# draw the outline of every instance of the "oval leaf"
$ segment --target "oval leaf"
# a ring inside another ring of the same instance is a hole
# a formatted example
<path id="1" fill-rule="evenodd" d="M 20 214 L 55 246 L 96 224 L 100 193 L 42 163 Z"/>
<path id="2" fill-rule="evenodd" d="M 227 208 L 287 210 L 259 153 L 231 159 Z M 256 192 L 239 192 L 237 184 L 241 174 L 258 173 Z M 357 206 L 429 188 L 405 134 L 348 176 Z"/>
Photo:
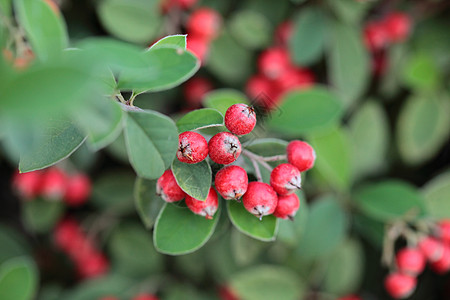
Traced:
<path id="1" fill-rule="evenodd" d="M 180 162 L 178 159 L 175 159 L 172 164 L 172 171 L 175 178 L 178 184 L 182 190 L 192 197 L 198 200 L 203 201 L 207 198 L 211 186 L 212 176 L 212 172 L 210 167 L 206 160 L 200 162 L 195 164 L 188 164 Z"/>
<path id="2" fill-rule="evenodd" d="M 117 214 L 125 214 L 133 211 L 133 200 L 134 178 L 134 174 L 128 171 L 119 171 L 115 170 L 107 173 L 100 174 L 94 182 L 92 192 L 90 205 L 91 204 L 101 210 L 108 210 Z"/>
<path id="3" fill-rule="evenodd" d="M 137 177 L 135 182 L 134 191 L 134 196 L 136 209 L 140 217 L 144 224 L 148 229 L 153 226 L 160 211 L 164 203 L 164 201 L 157 195 L 156 190 L 156 180 L 148 180 L 141 178 Z"/>
<path id="4" fill-rule="evenodd" d="M 198 109 L 188 113 L 181 118 L 176 122 L 179 132 L 191 131 L 204 128 L 211 127 L 223 126 L 224 118 L 222 114 L 218 111 L 214 109 L 207 108 L 203 109 Z"/>
<path id="5" fill-rule="evenodd" d="M 52 229 L 62 216 L 65 207 L 61 201 L 48 201 L 41 199 L 34 199 L 33 201 L 29 201 L 24 203 L 23 208 L 23 214 L 24 222 L 28 229 L 35 232 L 40 233 L 47 233 Z"/>
<path id="6" fill-rule="evenodd" d="M 230 33 L 236 40 L 240 44 L 245 47 L 251 49 L 258 49 L 262 48 L 266 46 L 270 43 L 271 37 L 271 25 L 268 19 L 263 15 L 255 11 L 249 10 L 242 10 L 233 14 L 229 21 L 229 25 Z"/>
<path id="7" fill-rule="evenodd" d="M 0 299 L 9 300 L 25 300 L 34 299 L 37 291 L 39 278 L 38 277 L 37 268 L 34 262 L 28 257 L 18 257 L 7 261 L 0 265 Z"/>
<path id="8" fill-rule="evenodd" d="M 169 46 L 175 46 L 181 48 L 185 50 L 187 45 L 187 43 L 186 39 L 187 35 L 177 34 L 179 35 L 170 35 L 163 38 L 154 43 L 149 49 L 159 48 Z"/>
<path id="9" fill-rule="evenodd" d="M 446 219 L 450 218 L 450 171 L 434 178 L 427 183 L 422 189 L 422 193 L 425 199 L 425 204 L 427 208 L 428 213 L 433 217 L 437 219 Z"/>

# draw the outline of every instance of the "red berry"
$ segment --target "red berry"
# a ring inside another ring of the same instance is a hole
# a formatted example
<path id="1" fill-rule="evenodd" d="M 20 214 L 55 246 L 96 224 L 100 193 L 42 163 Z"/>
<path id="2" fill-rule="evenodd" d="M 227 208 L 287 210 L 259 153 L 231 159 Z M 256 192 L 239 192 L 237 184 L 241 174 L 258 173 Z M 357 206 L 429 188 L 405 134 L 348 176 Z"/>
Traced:
<path id="1" fill-rule="evenodd" d="M 367 48 L 372 51 L 375 51 L 383 49 L 387 44 L 388 42 L 388 37 L 385 28 L 384 24 L 380 22 L 371 22 L 366 25 L 364 29 L 364 41 L 366 45 Z"/>
<path id="2" fill-rule="evenodd" d="M 48 199 L 56 200 L 58 199 L 62 199 L 65 194 L 68 181 L 66 174 L 61 170 L 55 167 L 51 167 L 45 171 L 42 178 L 41 195 Z"/>
<path id="3" fill-rule="evenodd" d="M 247 190 L 248 185 L 248 181 L 247 172 L 243 168 L 238 166 L 233 165 L 231 166 L 227 166 L 218 171 L 215 177 L 215 186 L 218 192 L 224 199 L 229 200 L 233 199 L 237 200 L 243 196 Z"/>
<path id="4" fill-rule="evenodd" d="M 67 253 L 72 247 L 74 241 L 78 239 L 83 234 L 79 225 L 75 220 L 71 219 L 64 219 L 57 224 L 54 230 L 53 234 L 53 238 L 56 245 Z"/>
<path id="5" fill-rule="evenodd" d="M 134 300 L 158 300 L 160 299 L 156 296 L 151 294 L 140 294 L 131 299 Z"/>
<path id="6" fill-rule="evenodd" d="M 450 246 L 444 244 L 442 254 L 440 258 L 430 264 L 432 269 L 433 270 L 437 273 L 442 274 L 448 272 L 450 269 Z"/>
<path id="7" fill-rule="evenodd" d="M 384 22 L 385 31 L 389 40 L 395 42 L 401 42 L 407 39 L 411 29 L 411 21 L 410 17 L 406 14 L 401 12 L 396 12 L 388 15 Z"/>
<path id="8" fill-rule="evenodd" d="M 396 258 L 397 266 L 400 272 L 403 273 L 408 274 L 412 276 L 416 276 L 424 270 L 426 262 L 425 258 L 423 254 L 419 249 L 415 248 L 404 248 L 397 252 Z"/>
<path id="9" fill-rule="evenodd" d="M 212 137 L 208 144 L 210 158 L 215 162 L 219 164 L 229 164 L 235 161 L 239 156 L 241 152 L 241 145 L 239 139 L 234 135 L 230 133 L 226 132 L 220 132 Z"/>
<path id="10" fill-rule="evenodd" d="M 185 131 L 179 135 L 179 147 L 177 153 L 177 157 L 179 161 L 186 163 L 192 164 L 197 163 L 203 161 L 207 157 L 208 153 L 208 144 L 203 136 L 197 133 L 189 131 Z"/>
<path id="11" fill-rule="evenodd" d="M 247 191 L 243 197 L 243 203 L 245 208 L 252 214 L 261 219 L 263 216 L 273 214 L 277 206 L 278 198 L 276 193 L 271 186 L 265 183 L 261 182 L 249 182 Z"/>
<path id="12" fill-rule="evenodd" d="M 86 278 L 90 278 L 97 277 L 104 274 L 108 271 L 109 267 L 109 262 L 103 254 L 99 253 L 95 253 L 90 255 L 82 257 L 76 261 L 77 265 L 77 269 L 81 277 Z"/>
<path id="13" fill-rule="evenodd" d="M 185 200 L 187 207 L 194 213 L 207 218 L 205 219 L 212 219 L 218 208 L 218 197 L 216 192 L 211 186 L 209 192 L 209 193 L 205 201 L 198 200 L 188 195 L 187 195 Z"/>
<path id="14" fill-rule="evenodd" d="M 316 155 L 314 150 L 308 143 L 298 140 L 294 140 L 289 143 L 287 147 L 287 156 L 288 162 L 298 168 L 301 173 L 310 169 L 314 166 L 315 158 L 316 160 Z"/>
<path id="15" fill-rule="evenodd" d="M 83 174 L 76 174 L 76 175 L 68 179 L 67 186 L 65 192 L 64 199 L 66 203 L 70 206 L 79 206 L 85 203 L 90 195 L 91 191 L 91 183 L 89 177 Z"/>
<path id="16" fill-rule="evenodd" d="M 386 290 L 393 298 L 398 299 L 406 298 L 413 293 L 416 286 L 417 282 L 416 278 L 405 274 L 397 273 L 390 273 L 386 278 L 384 283 Z"/>
<path id="17" fill-rule="evenodd" d="M 222 20 L 221 16 L 214 10 L 209 8 L 203 7 L 193 12 L 188 19 L 186 27 L 188 32 L 193 35 L 209 40 L 214 39 L 218 34 L 221 26 Z"/>
<path id="18" fill-rule="evenodd" d="M 157 188 L 157 193 L 164 201 L 169 202 L 174 202 L 179 201 L 185 198 L 186 194 L 178 185 L 171 169 L 167 169 L 163 174 L 157 181 L 156 190 Z"/>
<path id="19" fill-rule="evenodd" d="M 256 125 L 256 114 L 253 108 L 245 104 L 234 104 L 228 108 L 225 114 L 225 125 L 233 134 L 240 135 L 244 135 L 250 133 Z"/>
<path id="20" fill-rule="evenodd" d="M 441 220 L 438 224 L 439 230 L 439 236 L 443 242 L 450 244 L 450 220 L 446 219 L 445 220 Z"/>
<path id="21" fill-rule="evenodd" d="M 280 91 L 276 85 L 275 85 L 274 81 L 270 79 L 263 75 L 256 75 L 251 77 L 248 81 L 246 85 L 246 91 L 247 95 L 259 105 L 263 106 L 265 108 L 271 109 L 278 103 Z"/>
<path id="22" fill-rule="evenodd" d="M 232 287 L 226 286 L 221 286 L 219 289 L 219 298 L 222 300 L 240 300 L 239 298 L 231 288 Z"/>
<path id="23" fill-rule="evenodd" d="M 200 77 L 194 77 L 185 83 L 183 87 L 183 91 L 186 101 L 189 105 L 193 107 L 197 107 L 201 106 L 204 95 L 208 92 L 213 89 L 212 83 L 206 78 Z"/>
<path id="24" fill-rule="evenodd" d="M 258 60 L 258 67 L 260 72 L 266 76 L 270 78 L 276 78 L 280 76 L 285 70 L 289 68 L 291 64 L 288 51 L 283 48 L 270 48 L 261 53 Z"/>
<path id="25" fill-rule="evenodd" d="M 290 67 L 280 74 L 280 75 L 275 81 L 275 83 L 282 92 L 286 92 L 290 91 L 294 89 L 307 88 L 313 85 L 315 81 L 314 75 L 311 71 L 307 69 Z"/>
<path id="26" fill-rule="evenodd" d="M 209 50 L 209 41 L 206 39 L 200 36 L 192 35 L 188 34 L 187 43 L 187 49 L 191 51 L 202 63 L 206 60 Z"/>
<path id="27" fill-rule="evenodd" d="M 384 51 L 379 51 L 375 53 L 374 53 L 372 57 L 372 70 L 375 76 L 382 76 L 386 72 L 388 65 L 388 61 L 386 57 L 386 52 Z"/>
<path id="28" fill-rule="evenodd" d="M 278 26 L 275 31 L 275 43 L 281 46 L 282 47 L 286 47 L 292 35 L 294 27 L 292 22 L 290 21 L 285 21 Z"/>
<path id="29" fill-rule="evenodd" d="M 270 183 L 274 190 L 280 195 L 286 195 L 290 194 L 296 190 L 301 188 L 301 178 L 300 171 L 292 164 L 285 163 L 279 165 L 272 170 L 270 178 Z"/>
<path id="30" fill-rule="evenodd" d="M 443 244 L 439 241 L 432 237 L 427 236 L 423 238 L 419 241 L 418 246 L 420 250 L 429 262 L 434 262 L 438 260 L 442 257 L 443 253 Z"/>
<path id="31" fill-rule="evenodd" d="M 294 217 L 300 206 L 300 201 L 298 197 L 295 193 L 292 194 L 284 196 L 278 196 L 278 203 L 274 212 L 274 216 L 278 218 L 284 219 L 288 219 L 293 220 Z"/>
<path id="32" fill-rule="evenodd" d="M 336 300 L 363 300 L 362 298 L 356 295 L 346 295 L 348 296 L 341 297 Z"/>
<path id="33" fill-rule="evenodd" d="M 17 191 L 19 195 L 25 199 L 30 200 L 36 197 L 40 192 L 42 179 L 42 175 L 43 175 L 42 171 L 32 171 L 25 173 L 20 173 L 18 172 L 13 176 L 12 185 Z"/>

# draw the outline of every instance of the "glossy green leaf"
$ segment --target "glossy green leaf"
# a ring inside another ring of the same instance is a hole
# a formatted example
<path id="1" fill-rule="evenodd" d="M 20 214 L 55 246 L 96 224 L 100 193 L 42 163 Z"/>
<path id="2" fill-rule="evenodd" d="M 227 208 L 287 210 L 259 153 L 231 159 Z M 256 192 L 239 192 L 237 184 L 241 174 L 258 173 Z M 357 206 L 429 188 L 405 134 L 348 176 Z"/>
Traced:
<path id="1" fill-rule="evenodd" d="M 215 109 L 206 108 L 204 109 L 198 109 L 188 113 L 181 118 L 176 122 L 179 132 L 182 132 L 196 130 L 204 128 L 222 126 L 224 125 L 224 117 L 220 112 Z"/>
<path id="2" fill-rule="evenodd" d="M 272 115 L 268 122 L 269 127 L 282 133 L 287 135 L 298 136 L 299 134 L 312 133 L 325 129 L 337 124 L 343 113 L 343 108 L 338 97 L 323 87 L 318 86 L 310 89 L 291 92 L 284 96 L 280 106 L 278 108 L 279 113 Z"/>
<path id="3" fill-rule="evenodd" d="M 154 224 L 159 213 L 165 201 L 157 195 L 156 190 L 156 180 L 148 180 L 141 178 L 137 177 L 135 182 L 134 191 L 134 196 L 136 209 L 138 213 L 146 228 L 151 228 Z"/>
<path id="4" fill-rule="evenodd" d="M 115 170 L 110 172 L 100 174 L 93 183 L 91 199 L 90 203 L 98 208 L 102 210 L 107 210 L 115 214 L 125 214 L 133 211 L 133 200 L 134 180 L 135 176 L 131 172 L 125 171 L 119 171 Z"/>
<path id="5" fill-rule="evenodd" d="M 365 47 L 363 44 L 363 40 L 360 34 L 355 27 L 338 23 L 330 22 L 330 33 L 331 41 L 329 49 L 328 65 L 329 71 L 329 76 L 331 83 L 342 96 L 343 104 L 347 107 L 351 106 L 365 91 L 368 85 L 371 68 L 369 56 Z"/>
<path id="6" fill-rule="evenodd" d="M 310 7 L 302 10 L 296 18 L 294 22 L 294 28 L 292 36 L 289 42 L 289 48 L 292 60 L 296 64 L 302 66 L 312 64 L 321 58 L 324 49 L 327 33 L 326 23 L 327 21 L 325 14 L 319 9 L 314 7 Z"/>
<path id="7" fill-rule="evenodd" d="M 16 0 L 14 2 L 16 11 L 21 25 L 24 29 L 28 40 L 31 44 L 34 53 L 42 60 L 54 59 L 55 57 L 60 55 L 62 50 L 68 47 L 68 36 L 65 23 L 60 14 L 56 14 L 51 7 L 44 0 Z"/>
<path id="8" fill-rule="evenodd" d="M 212 174 L 211 169 L 209 165 L 206 160 L 200 162 L 195 164 L 189 164 L 180 162 L 178 159 L 175 159 L 172 164 L 172 171 L 175 178 L 178 184 L 182 190 L 192 197 L 198 200 L 204 201 L 207 197 L 211 186 Z"/>
<path id="9" fill-rule="evenodd" d="M 403 67 L 402 74 L 402 80 L 405 85 L 413 89 L 418 90 L 426 90 L 431 91 L 439 85 L 441 81 L 441 75 L 438 66 L 431 55 L 427 53 L 413 53 L 406 61 Z"/>
<path id="10" fill-rule="evenodd" d="M 155 248 L 162 253 L 172 255 L 180 255 L 190 253 L 202 247 L 209 239 L 213 233 L 219 219 L 220 213 L 220 206 L 213 219 L 209 220 L 193 213 L 186 206 L 178 206 L 175 204 L 166 203 L 163 207 L 156 221 L 153 235 Z"/>
<path id="11" fill-rule="evenodd" d="M 433 158 L 447 140 L 450 133 L 450 117 L 449 119 L 450 105 L 449 98 L 445 96 L 441 98 L 435 95 L 417 95 L 408 99 L 401 111 L 397 121 L 397 141 L 400 154 L 403 160 L 410 164 L 419 164 Z"/>
<path id="12" fill-rule="evenodd" d="M 412 217 L 416 217 L 423 216 L 425 211 L 423 196 L 417 191 L 415 187 L 405 182 L 394 180 L 387 180 L 378 183 L 374 183 L 363 187 L 358 190 L 354 198 L 359 208 L 368 216 L 377 220 L 386 221 L 390 221 L 407 216 Z"/>
<path id="13" fill-rule="evenodd" d="M 175 46 L 181 48 L 185 50 L 187 45 L 187 38 L 186 40 L 187 35 L 185 34 L 178 34 L 176 35 L 170 35 L 163 38 L 154 43 L 149 49 L 162 48 L 160 47 Z"/>
<path id="14" fill-rule="evenodd" d="M 314 168 L 321 176 L 327 180 L 328 184 L 339 190 L 345 190 L 350 187 L 352 180 L 352 157 L 353 157 L 351 141 L 346 131 L 342 128 L 335 128 L 324 133 L 311 136 L 310 138 L 310 142 L 316 153 L 316 159 Z"/>
<path id="15" fill-rule="evenodd" d="M 158 8 L 159 2 L 155 0 L 102 0 L 99 4 L 97 11 L 101 22 L 105 29 L 118 38 L 131 42 L 138 43 L 148 43 L 155 37 L 160 26 L 161 20 L 158 13 Z"/>
<path id="16" fill-rule="evenodd" d="M 263 241 L 271 241 L 275 240 L 277 231 L 278 223 L 278 219 L 273 216 L 274 215 L 264 216 L 261 220 L 248 212 L 244 207 L 242 203 L 238 203 L 237 201 L 226 201 L 227 205 L 228 213 L 230 220 L 237 229 L 241 232 L 253 238 Z"/>
<path id="17" fill-rule="evenodd" d="M 54 201 L 39 199 L 35 199 L 32 201 L 28 201 L 23 204 L 23 216 L 24 222 L 26 226 L 30 230 L 34 232 L 41 233 L 46 233 L 53 229 L 56 224 L 62 216 L 64 212 L 64 204 L 60 201 Z"/>
<path id="18" fill-rule="evenodd" d="M 31 147 L 27 149 L 21 149 L 22 151 L 19 163 L 19 170 L 22 172 L 26 172 L 45 168 L 56 163 L 72 154 L 84 141 L 85 137 L 72 122 L 65 118 L 52 118 L 42 125 L 44 129 L 41 135 L 35 137 L 35 140 Z"/>
<path id="19" fill-rule="evenodd" d="M 241 92 L 236 90 L 230 89 L 220 89 L 209 92 L 205 95 L 203 99 L 203 105 L 208 108 L 216 109 L 218 111 L 224 116 L 228 108 L 234 104 L 242 103 L 249 104 L 247 97 Z"/>
<path id="20" fill-rule="evenodd" d="M 256 267 L 250 268 L 233 275 L 229 283 L 231 288 L 240 299 L 251 300 L 260 300 L 279 299 L 288 300 L 301 299 L 306 291 L 306 288 L 299 277 L 289 269 L 278 266 L 262 265 Z"/>
<path id="21" fill-rule="evenodd" d="M 324 196 L 311 203 L 304 232 L 296 252 L 302 259 L 307 260 L 318 259 L 332 253 L 344 239 L 345 237 L 348 225 L 347 216 L 345 212 L 344 212 L 334 196 Z"/>
<path id="22" fill-rule="evenodd" d="M 386 165 L 386 158 L 389 142 L 389 130 L 387 117 L 385 112 L 379 103 L 374 101 L 369 101 L 359 108 L 352 117 L 349 124 L 350 134 L 354 150 L 352 159 L 356 175 L 364 175 L 377 172 L 383 169 Z"/>
<path id="23" fill-rule="evenodd" d="M 39 281 L 37 268 L 33 260 L 27 257 L 18 257 L 7 261 L 0 265 L 0 299 L 5 300 L 25 300 L 34 299 L 38 286 Z"/>
<path id="24" fill-rule="evenodd" d="M 125 124 L 125 135 L 127 150 L 131 164 L 139 176 L 150 179 L 155 179 L 161 176 L 166 169 L 170 166 L 175 157 L 178 145 L 178 131 L 173 121 L 166 116 L 154 111 L 145 111 L 141 112 L 128 112 Z"/>
<path id="25" fill-rule="evenodd" d="M 430 216 L 437 219 L 446 219 L 450 218 L 450 172 L 446 172 L 430 180 L 422 189 L 422 194 L 425 200 L 425 205 Z"/>
<path id="26" fill-rule="evenodd" d="M 240 45 L 250 49 L 260 49 L 267 46 L 271 40 L 271 25 L 265 16 L 255 11 L 249 10 L 240 10 L 232 15 L 228 23 L 230 33 Z"/>

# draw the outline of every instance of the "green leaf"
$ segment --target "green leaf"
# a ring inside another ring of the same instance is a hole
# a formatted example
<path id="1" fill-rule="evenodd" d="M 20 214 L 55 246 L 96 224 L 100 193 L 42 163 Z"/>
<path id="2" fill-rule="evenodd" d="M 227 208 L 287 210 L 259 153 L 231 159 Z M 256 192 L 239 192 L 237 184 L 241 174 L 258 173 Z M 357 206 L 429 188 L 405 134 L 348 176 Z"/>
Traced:
<path id="1" fill-rule="evenodd" d="M 38 286 L 39 279 L 38 278 L 37 268 L 34 262 L 29 257 L 18 257 L 7 261 L 0 265 L 0 298 L 4 300 L 25 300 L 34 299 Z"/>
<path id="2" fill-rule="evenodd" d="M 337 124 L 343 113 L 343 109 L 342 105 L 337 97 L 326 89 L 320 86 L 305 90 L 293 91 L 284 96 L 281 104 L 278 109 L 279 113 L 272 115 L 268 122 L 269 127 L 284 134 L 292 136 L 298 136 L 299 134 L 312 133 L 331 127 Z"/>
<path id="3" fill-rule="evenodd" d="M 355 170 L 355 177 L 377 172 L 383 169 L 386 165 L 386 158 L 389 142 L 389 130 L 387 117 L 384 110 L 378 102 L 370 101 L 362 105 L 351 118 L 349 124 L 350 133 L 354 149 L 353 161 Z"/>
<path id="4" fill-rule="evenodd" d="M 402 82 L 408 87 L 415 90 L 421 90 L 432 91 L 436 89 L 441 82 L 441 75 L 438 66 L 431 55 L 431 54 L 420 52 L 422 53 L 414 53 L 408 58 L 403 67 L 402 74 Z"/>
<path id="5" fill-rule="evenodd" d="M 100 176 L 95 180 L 93 184 L 91 204 L 102 210 L 106 210 L 113 211 L 117 214 L 125 214 L 133 211 L 133 201 L 134 179 L 134 174 L 127 171 L 114 171 L 106 173 L 100 174 Z"/>
<path id="6" fill-rule="evenodd" d="M 231 249 L 232 255 L 234 259 L 239 266 L 248 266 L 255 262 L 263 250 L 265 250 L 268 245 L 267 243 L 257 240 L 246 235 L 235 229 L 231 233 Z"/>
<path id="7" fill-rule="evenodd" d="M 295 216 L 294 221 L 279 219 L 279 227 L 277 237 L 277 239 L 282 241 L 290 246 L 296 246 L 303 235 L 305 231 L 306 223 L 308 219 L 309 209 L 308 205 L 302 192 L 296 192 L 300 200 L 300 207 Z"/>
<path id="8" fill-rule="evenodd" d="M 308 7 L 310 8 L 303 9 L 294 21 L 294 28 L 292 36 L 289 42 L 289 48 L 292 60 L 296 64 L 302 66 L 309 65 L 318 61 L 321 57 L 324 49 L 327 31 L 326 24 L 327 20 L 322 10 L 314 7 Z"/>
<path id="9" fill-rule="evenodd" d="M 219 89 L 210 92 L 205 95 L 203 99 L 203 105 L 208 108 L 216 109 L 218 111 L 223 115 L 225 115 L 227 109 L 231 106 L 235 104 L 242 103 L 249 104 L 247 97 L 242 92 L 232 89 Z"/>
<path id="10" fill-rule="evenodd" d="M 356 24 L 362 20 L 368 11 L 376 2 L 365 1 L 343 0 L 338 1 L 330 0 L 325 1 L 330 7 L 332 12 L 336 14 L 340 19 L 346 23 Z"/>
<path id="11" fill-rule="evenodd" d="M 375 220 L 366 216 L 362 214 L 353 214 L 353 223 L 356 229 L 360 234 L 360 235 L 371 243 L 371 245 L 377 249 L 382 249 L 384 241 L 385 231 L 385 225 L 383 222 Z"/>
<path id="12" fill-rule="evenodd" d="M 133 282 L 129 277 L 122 276 L 117 274 L 110 274 L 112 275 L 105 276 L 84 281 L 77 285 L 71 290 L 64 294 L 60 299 L 69 300 L 85 300 L 100 299 L 104 297 L 114 295 L 115 297 L 119 297 L 119 299 L 128 299 L 134 296 L 135 292 Z"/>
<path id="13" fill-rule="evenodd" d="M 310 142 L 316 153 L 316 160 L 314 169 L 324 178 L 325 178 L 330 185 L 339 190 L 345 190 L 349 188 L 352 182 L 352 150 L 351 141 L 346 131 L 342 128 L 335 128 L 325 133 L 314 135 L 310 137 Z"/>
<path id="14" fill-rule="evenodd" d="M 425 200 L 425 205 L 430 216 L 437 219 L 446 219 L 450 218 L 450 202 L 447 200 L 450 199 L 450 172 L 446 172 L 430 180 L 422 189 L 422 194 Z"/>
<path id="15" fill-rule="evenodd" d="M 198 109 L 188 113 L 178 120 L 176 123 L 179 132 L 182 132 L 196 130 L 204 128 L 222 126 L 224 125 L 224 117 L 220 112 L 215 109 L 206 108 L 204 109 Z"/>
<path id="16" fill-rule="evenodd" d="M 12 0 L 0 0 L 0 8 L 1 14 L 3 14 L 5 16 L 10 16 L 12 12 Z"/>
<path id="17" fill-rule="evenodd" d="M 15 257 L 29 254 L 30 252 L 29 246 L 25 240 L 23 235 L 8 227 L 0 224 L 0 245 L 2 245 L 0 249 L 0 264 L 9 259 Z"/>
<path id="18" fill-rule="evenodd" d="M 237 229 L 241 232 L 253 238 L 263 241 L 274 241 L 277 230 L 278 224 L 278 219 L 273 216 L 274 215 L 264 216 L 261 221 L 256 217 L 248 212 L 244 207 L 242 203 L 238 203 L 237 201 L 233 201 L 229 200 L 231 201 L 226 201 L 227 205 L 228 213 L 230 220 Z"/>
<path id="19" fill-rule="evenodd" d="M 149 49 L 162 48 L 160 47 L 175 46 L 181 48 L 184 50 L 186 50 L 187 43 L 186 39 L 187 35 L 185 34 L 177 34 L 175 35 L 170 35 L 163 38 L 154 43 Z"/>
<path id="20" fill-rule="evenodd" d="M 359 208 L 368 216 L 374 219 L 382 221 L 392 221 L 396 219 L 404 217 L 407 215 L 410 217 L 418 217 L 423 216 L 425 211 L 423 198 L 414 186 L 402 181 L 394 180 L 386 180 L 381 182 L 368 185 L 357 190 L 354 198 Z"/>
<path id="21" fill-rule="evenodd" d="M 42 125 L 44 129 L 41 135 L 37 136 L 35 141 L 29 149 L 21 149 L 22 151 L 20 156 L 19 169 L 22 172 L 27 172 L 48 167 L 71 155 L 83 142 L 85 138 L 75 126 L 72 122 L 65 118 L 56 118 L 56 117 L 48 120 L 45 125 Z"/>
<path id="22" fill-rule="evenodd" d="M 56 14 L 49 5 L 42 0 L 15 0 L 15 10 L 18 15 L 20 25 L 24 28 L 28 40 L 31 44 L 34 53 L 42 60 L 49 60 L 61 55 L 62 50 L 68 47 L 68 36 L 65 23 L 60 14 Z"/>
<path id="23" fill-rule="evenodd" d="M 160 27 L 161 19 L 158 13 L 158 9 L 159 2 L 155 0 L 102 0 L 99 5 L 97 11 L 100 20 L 105 29 L 118 38 L 135 43 L 147 43 L 155 37 Z"/>
<path id="24" fill-rule="evenodd" d="M 23 214 L 24 222 L 28 229 L 34 232 L 41 233 L 48 233 L 52 229 L 62 216 L 65 207 L 62 201 L 52 201 L 40 199 L 33 199 L 35 200 L 23 203 Z"/>
<path id="25" fill-rule="evenodd" d="M 135 183 L 134 192 L 134 196 L 136 209 L 141 219 L 144 224 L 148 229 L 152 228 L 161 209 L 164 203 L 163 199 L 157 196 L 156 189 L 156 180 L 148 180 L 141 178 L 137 177 Z"/>
<path id="26" fill-rule="evenodd" d="M 297 253 L 302 259 L 307 260 L 319 259 L 332 253 L 344 239 L 345 237 L 348 225 L 347 216 L 345 212 L 344 212 L 334 196 L 324 196 L 314 201 L 310 207 L 304 233 L 297 249 Z"/>
<path id="27" fill-rule="evenodd" d="M 252 300 L 259 300 L 280 299 L 287 300 L 302 299 L 305 292 L 306 292 L 306 288 L 298 276 L 290 270 L 279 266 L 261 265 L 256 267 L 250 268 L 233 275 L 229 283 L 232 291 L 234 291 L 239 298 L 239 299 Z"/>
<path id="28" fill-rule="evenodd" d="M 342 96 L 343 103 L 346 107 L 350 107 L 365 91 L 368 84 L 371 67 L 368 54 L 363 44 L 363 40 L 359 32 L 353 26 L 330 22 L 330 34 L 331 40 L 328 59 L 329 75 L 331 83 Z"/>
<path id="29" fill-rule="evenodd" d="M 220 206 L 212 221 L 193 213 L 186 207 L 181 207 L 167 202 L 163 207 L 156 221 L 153 235 L 155 248 L 162 253 L 170 255 L 179 255 L 191 253 L 203 246 L 209 239 L 213 233 L 219 219 L 220 213 Z"/>
<path id="30" fill-rule="evenodd" d="M 127 150 L 131 164 L 138 175 L 145 178 L 151 179 L 155 179 L 161 176 L 166 169 L 168 169 L 175 157 L 178 145 L 178 131 L 173 121 L 166 116 L 154 111 L 144 111 L 142 112 L 128 112 L 125 124 L 125 135 Z"/>
<path id="31" fill-rule="evenodd" d="M 195 164 L 189 164 L 181 162 L 177 159 L 175 159 L 172 164 L 172 171 L 175 178 L 178 184 L 182 190 L 192 197 L 198 200 L 203 201 L 207 199 L 211 185 L 212 172 L 210 167 L 206 160 L 200 162 Z"/>
<path id="32" fill-rule="evenodd" d="M 249 10 L 241 10 L 234 13 L 231 17 L 228 23 L 230 33 L 237 42 L 243 46 L 250 49 L 260 49 L 268 46 L 271 40 L 271 25 L 268 19 L 263 15 L 255 11 Z"/>
<path id="33" fill-rule="evenodd" d="M 397 141 L 400 154 L 403 160 L 409 164 L 419 164 L 433 158 L 447 140 L 450 133 L 450 120 L 449 116 L 450 106 L 448 96 L 441 97 L 434 95 L 419 95 L 410 97 L 403 107 L 398 118 L 397 129 Z"/>
<path id="34" fill-rule="evenodd" d="M 328 268 L 324 280 L 324 284 L 325 290 L 333 294 L 345 295 L 353 292 L 358 289 L 363 278 L 364 264 L 364 252 L 360 243 L 356 240 L 349 239 L 340 245 L 327 264 Z"/>

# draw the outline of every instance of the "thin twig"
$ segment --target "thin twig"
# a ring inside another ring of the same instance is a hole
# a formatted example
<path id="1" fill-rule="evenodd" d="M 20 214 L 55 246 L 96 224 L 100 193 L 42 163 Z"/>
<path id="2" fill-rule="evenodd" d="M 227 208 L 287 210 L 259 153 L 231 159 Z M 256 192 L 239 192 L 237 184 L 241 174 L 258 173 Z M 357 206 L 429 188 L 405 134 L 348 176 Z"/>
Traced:
<path id="1" fill-rule="evenodd" d="M 257 161 L 253 159 L 250 159 L 252 162 L 256 174 L 255 174 L 257 178 L 257 181 L 262 182 L 263 182 L 261 172 Z"/>
<path id="2" fill-rule="evenodd" d="M 258 162 L 265 168 L 270 172 L 274 169 L 264 160 L 264 157 L 258 155 L 248 150 L 244 149 L 242 152 L 242 154 L 246 156 L 252 160 L 254 160 Z"/>

